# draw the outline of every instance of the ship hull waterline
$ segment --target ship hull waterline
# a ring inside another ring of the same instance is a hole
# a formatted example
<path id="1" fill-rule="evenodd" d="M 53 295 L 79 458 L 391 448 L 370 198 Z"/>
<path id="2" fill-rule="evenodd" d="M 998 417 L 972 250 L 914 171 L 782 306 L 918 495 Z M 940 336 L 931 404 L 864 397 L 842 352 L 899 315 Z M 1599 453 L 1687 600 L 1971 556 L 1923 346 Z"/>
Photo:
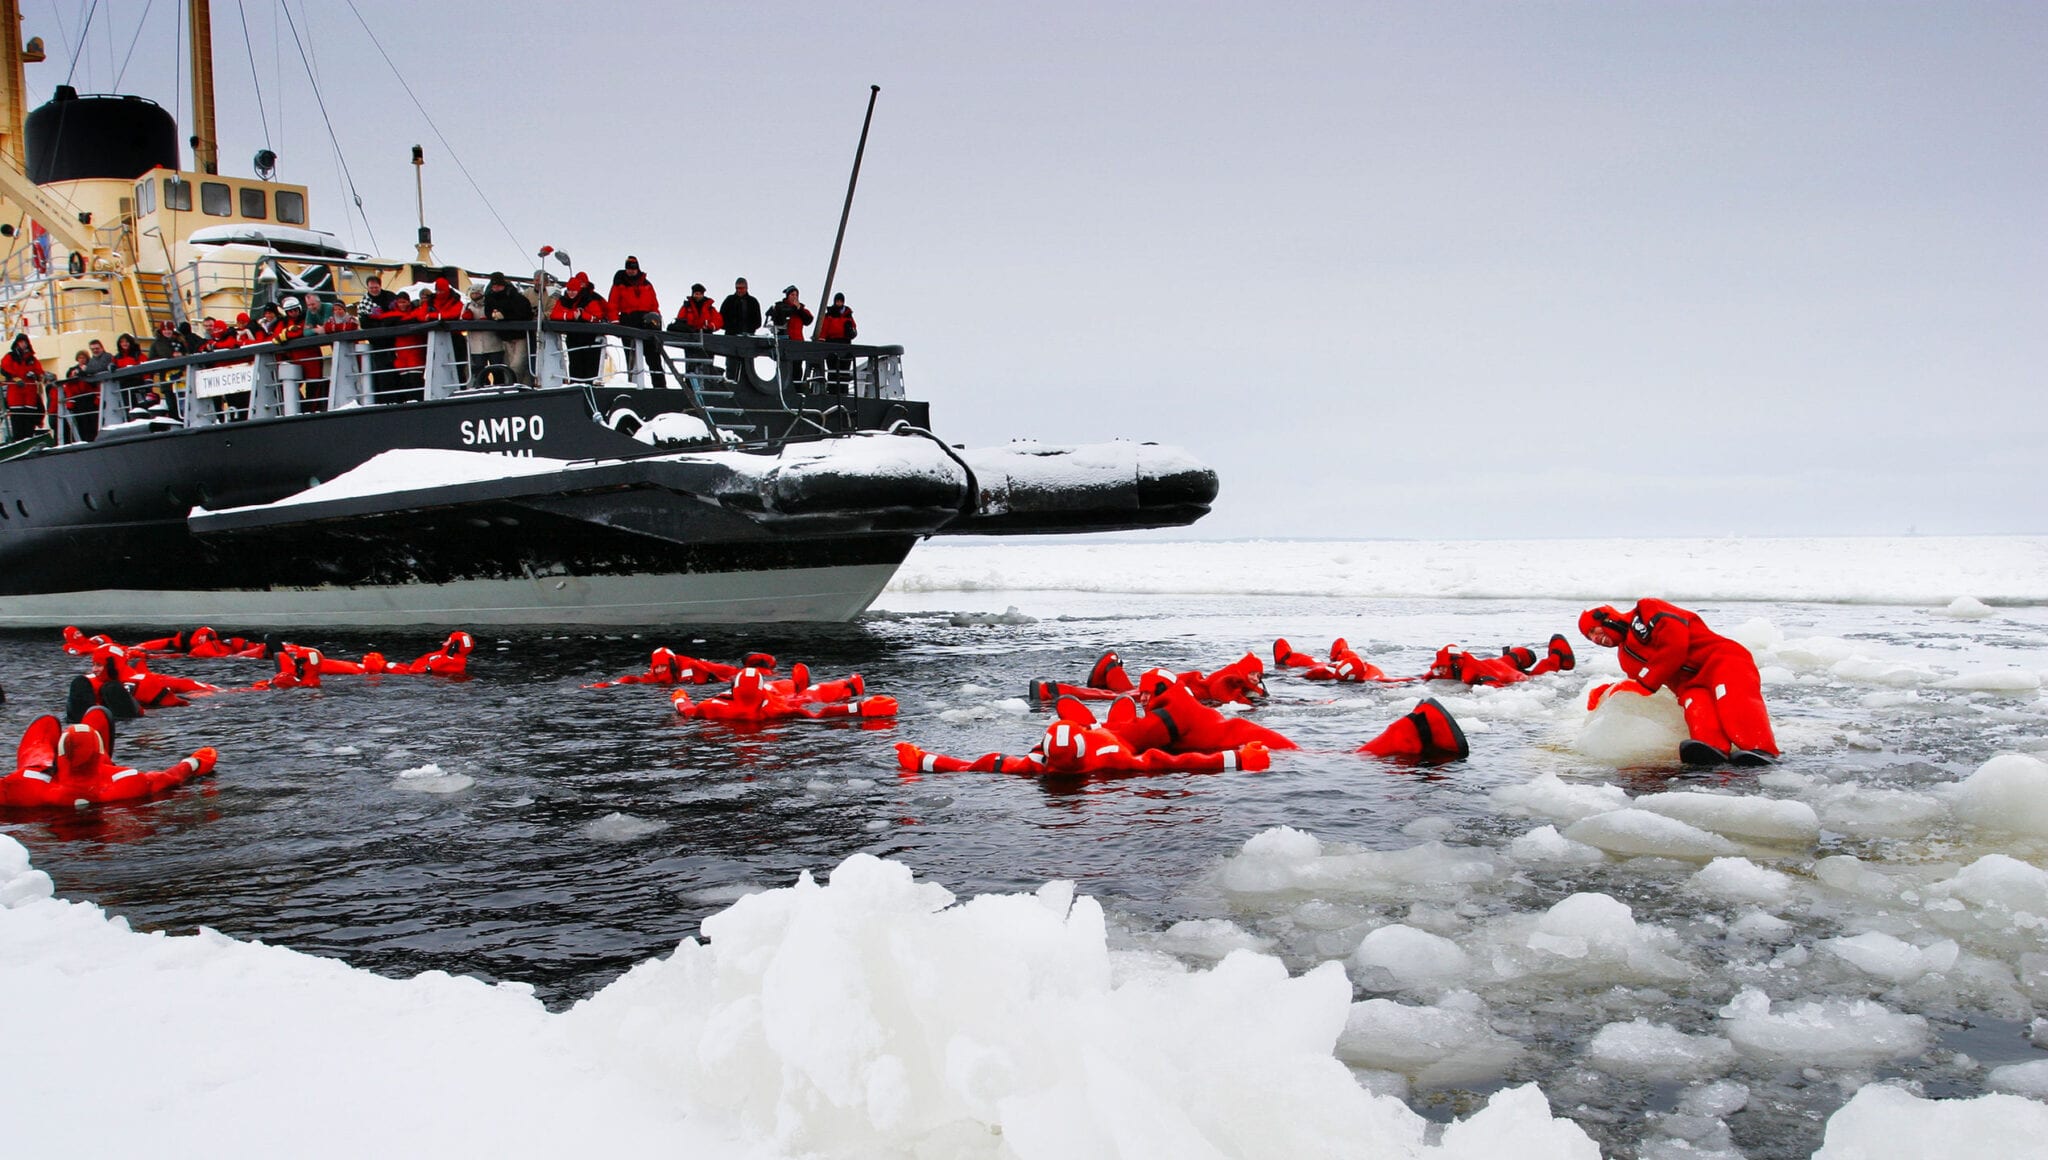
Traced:
<path id="1" fill-rule="evenodd" d="M 114 589 L 8 597 L 0 601 L 0 627 L 24 629 L 83 624 L 111 627 L 214 624 L 253 629 L 280 629 L 313 626 L 598 626 L 851 621 L 867 608 L 895 574 L 897 563 L 867 563 L 722 572 L 575 576 L 561 575 L 412 584 L 217 591 Z"/>

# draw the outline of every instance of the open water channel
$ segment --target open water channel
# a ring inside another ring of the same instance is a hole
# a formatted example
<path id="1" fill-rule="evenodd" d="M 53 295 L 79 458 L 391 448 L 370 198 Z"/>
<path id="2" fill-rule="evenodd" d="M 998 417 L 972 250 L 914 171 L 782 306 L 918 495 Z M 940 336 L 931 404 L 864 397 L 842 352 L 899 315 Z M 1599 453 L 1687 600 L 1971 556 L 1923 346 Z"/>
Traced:
<path id="1" fill-rule="evenodd" d="M 2048 996 L 2048 945 L 2006 894 L 1987 901 L 1953 885 L 1962 868 L 1991 853 L 2043 864 L 2042 839 L 1988 832 L 1950 817 L 1942 793 L 1998 752 L 2048 747 L 2048 720 L 2039 691 L 1940 688 L 1954 672 L 2004 666 L 2041 670 L 2045 611 L 2021 608 L 1965 623 L 1922 608 L 1808 604 L 1702 605 L 1719 629 L 1760 617 L 1793 642 L 1760 655 L 1786 761 L 1761 775 L 1612 767 L 1575 748 L 1584 688 L 1613 665 L 1587 644 L 1581 670 L 1494 692 L 1436 686 L 1470 732 L 1473 758 L 1425 776 L 1380 765 L 1351 751 L 1414 701 L 1413 688 L 1318 685 L 1276 674 L 1256 718 L 1303 743 L 1264 774 L 1176 775 L 1060 786 L 993 774 L 898 776 L 892 746 L 904 738 L 954 755 L 1025 751 L 1046 720 L 1021 702 L 1031 678 L 1081 679 L 1105 647 L 1141 667 L 1212 668 L 1282 636 L 1318 652 L 1337 634 L 1392 673 L 1417 672 L 1446 640 L 1489 649 L 1571 631 L 1578 606 L 1560 602 L 982 593 L 896 594 L 854 626 L 648 633 L 482 633 L 468 680 L 330 677 L 322 690 L 223 693 L 122 727 L 121 759 L 156 769 L 204 743 L 221 750 L 218 776 L 157 803 L 0 821 L 68 897 L 92 899 L 142 929 L 215 928 L 401 976 L 429 969 L 532 982 L 551 1005 L 566 1005 L 674 944 L 735 898 L 863 851 L 899 860 L 963 897 L 1069 879 L 1104 902 L 1119 943 L 1206 966 L 1240 945 L 1271 951 L 1297 970 L 1353 954 L 1372 930 L 1398 924 L 1444 942 L 1350 969 L 1363 1009 L 1342 1052 L 1364 1081 L 1442 1119 L 1502 1085 L 1534 1080 L 1612 1154 L 1806 1156 L 1826 1117 L 1869 1079 L 1901 1076 L 1931 1095 L 1976 1095 L 1993 1066 L 2044 1058 L 2027 1029 Z M 1738 847 L 1754 866 L 1787 877 L 1701 885 L 1707 854 L 1607 856 L 1532 831 L 1567 828 L 1607 786 L 1642 795 L 1689 789 L 1808 802 L 1822 822 L 1818 839 Z M 677 719 L 660 687 L 583 687 L 641 667 L 658 644 L 721 660 L 762 648 L 830 677 L 854 670 L 903 704 L 895 723 L 809 723 L 749 730 Z M 0 636 L 1 728 L 55 709 L 82 660 L 60 653 L 54 632 Z M 437 646 L 437 636 L 336 630 L 302 635 L 334 653 L 412 656 Z M 1745 988 L 1784 1011 L 1809 1002 L 1807 1042 L 1877 1043 L 1876 1048 L 1802 1052 L 1796 1025 L 1733 1027 Z M 1862 970 L 1827 941 L 1877 931 L 1925 955 L 1921 964 Z M 237 686 L 267 675 L 263 662 L 160 660 L 158 668 Z M 1578 893 L 1601 893 L 1631 908 L 1628 921 L 1550 919 L 1551 908 Z M 1608 1027 L 1641 1019 L 1691 1037 L 1631 1053 Z M 1016 602 L 1037 619 L 987 618 Z"/>

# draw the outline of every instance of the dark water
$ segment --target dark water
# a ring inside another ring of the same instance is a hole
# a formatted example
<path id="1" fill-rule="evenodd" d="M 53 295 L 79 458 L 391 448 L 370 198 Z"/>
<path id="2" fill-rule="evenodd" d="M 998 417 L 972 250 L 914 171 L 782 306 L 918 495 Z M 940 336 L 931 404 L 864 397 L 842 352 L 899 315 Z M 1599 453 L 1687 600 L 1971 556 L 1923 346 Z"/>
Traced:
<path id="1" fill-rule="evenodd" d="M 401 976 L 429 969 L 531 982 L 552 1006 L 586 996 L 640 960 L 663 953 L 733 899 L 863 851 L 899 859 L 958 894 L 1027 889 L 1059 877 L 1104 900 L 1119 930 L 1142 934 L 1191 917 L 1230 917 L 1256 932 L 1269 916 L 1236 912 L 1209 876 L 1248 837 L 1283 823 L 1370 849 L 1402 849 L 1425 839 L 1495 847 L 1538 823 L 1496 815 L 1486 793 L 1571 764 L 1548 717 L 1491 716 L 1475 721 L 1474 760 L 1433 778 L 1393 772 L 1350 751 L 1414 701 L 1412 690 L 1317 686 L 1281 677 L 1257 717 L 1305 744 L 1268 774 L 1178 775 L 1062 787 L 995 775 L 897 776 L 892 745 L 905 738 L 956 755 L 1028 749 L 1045 722 L 1001 706 L 1039 676 L 1080 680 L 1104 647 L 1120 648 L 1133 667 L 1213 668 L 1284 633 L 1318 651 L 1338 632 L 1391 672 L 1418 671 L 1442 641 L 1537 644 L 1571 624 L 1576 609 L 1551 601 L 1379 601 L 1368 606 L 1302 598 L 1076 597 L 1023 625 L 954 625 L 950 610 L 1002 608 L 986 594 L 915 597 L 848 627 L 481 635 L 469 679 L 329 677 L 324 689 L 224 693 L 123 726 L 118 756 L 157 769 L 204 743 L 222 752 L 216 777 L 156 803 L 1 819 L 67 897 L 94 900 L 142 929 L 187 932 L 200 925 Z M 719 660 L 762 648 L 828 677 L 856 670 L 904 706 L 897 723 L 809 723 L 751 730 L 677 719 L 661 687 L 582 688 L 587 682 L 640 669 L 656 644 Z M 1870 713 L 1852 691 L 1818 684 L 1771 689 L 1790 768 L 1859 765 L 1888 785 L 1954 778 L 2039 723 L 2025 716 L 2004 726 L 1922 712 Z M 1499 1028 L 1536 1048 L 1509 1080 L 1535 1079 L 1611 1149 L 1630 1150 L 1648 1111 L 1670 1110 L 1673 1089 L 1605 1080 L 1574 1064 L 1579 1045 L 1606 1020 L 1644 1015 L 1707 1031 L 1728 989 L 1708 984 L 1699 995 L 1652 995 L 1496 1012 Z M 1575 890 L 1605 890 L 1691 938 L 1696 958 L 1712 967 L 1718 934 L 1692 927 L 1699 906 L 1673 893 L 1670 877 L 1623 866 L 1519 876 L 1481 904 L 1495 910 L 1540 910 Z M 1749 1076 L 1760 1096 L 1730 1123 L 1750 1156 L 1803 1155 L 1819 1142 L 1820 1120 L 1847 1097 L 1829 1078 Z M 84 665 L 39 632 L 0 637 L 1 725 L 15 736 L 36 713 L 60 710 L 63 687 Z M 1789 630 L 1944 646 L 1935 629 L 1901 627 L 1884 610 L 1765 605 L 1730 608 L 1719 621 L 1765 616 Z M 1974 1035 L 2028 1057 L 2010 1013 L 1930 1012 L 1943 1034 L 1993 1063 Z M 441 637 L 340 630 L 299 636 L 340 655 L 426 653 Z M 234 686 L 268 675 L 262 662 L 163 659 L 158 668 Z M 474 783 L 449 794 L 398 789 L 399 773 L 432 763 Z M 1961 646 L 1980 649 L 2005 630 L 2038 640 L 2037 626 L 1971 626 Z M 1929 1092 L 1975 1094 L 1938 1067 L 1945 1045 L 1925 1065 Z M 1415 1107 L 1439 1116 L 1461 1107 L 1455 1093 L 1416 1093 Z M 1277 950 L 1303 969 L 1317 954 L 1281 936 Z M 1633 793 L 1661 787 L 1662 776 L 1613 773 Z"/>

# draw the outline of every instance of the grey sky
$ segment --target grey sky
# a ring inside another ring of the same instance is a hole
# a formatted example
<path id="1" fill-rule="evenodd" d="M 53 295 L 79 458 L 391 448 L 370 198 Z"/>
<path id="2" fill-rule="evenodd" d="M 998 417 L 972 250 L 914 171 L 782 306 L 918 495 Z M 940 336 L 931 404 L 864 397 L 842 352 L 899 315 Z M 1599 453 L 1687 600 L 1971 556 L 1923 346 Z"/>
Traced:
<path id="1" fill-rule="evenodd" d="M 313 30 L 328 106 L 383 253 L 407 254 L 414 223 L 410 144 L 428 146 L 427 214 L 442 256 L 478 268 L 528 268 L 543 241 L 565 248 L 603 285 L 626 253 L 638 254 L 671 312 L 694 279 L 722 294 L 744 273 L 762 298 L 795 281 L 815 307 L 868 83 L 884 88 L 839 278 L 868 339 L 905 344 L 910 385 L 953 441 L 1138 437 L 1185 444 L 1223 473 L 1224 497 L 1196 535 L 1443 537 L 2048 531 L 2042 448 L 2048 444 L 2048 6 L 2036 4 L 1531 3 L 1254 6 L 415 4 L 355 1 L 525 249 L 515 250 L 433 137 L 343 3 L 292 8 Z M 245 0 L 282 178 L 312 185 L 316 223 L 364 244 L 288 34 L 275 34 L 272 0 Z M 262 140 L 236 6 L 215 3 L 222 167 L 242 174 Z M 85 5 L 26 0 L 27 33 L 44 35 L 53 61 L 28 68 L 33 102 L 61 80 Z M 75 84 L 108 90 L 143 5 L 104 0 Z M 123 87 L 170 104 L 170 0 L 159 0 Z"/>

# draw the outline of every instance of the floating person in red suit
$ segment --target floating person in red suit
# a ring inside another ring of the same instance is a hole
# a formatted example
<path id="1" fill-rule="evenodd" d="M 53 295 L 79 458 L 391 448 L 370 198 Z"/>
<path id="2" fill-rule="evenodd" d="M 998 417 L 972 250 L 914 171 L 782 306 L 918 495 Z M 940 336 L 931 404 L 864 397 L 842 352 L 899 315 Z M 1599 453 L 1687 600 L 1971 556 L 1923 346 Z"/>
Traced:
<path id="1" fill-rule="evenodd" d="M 320 650 L 291 645 L 276 648 L 273 655 L 277 668 L 276 673 L 270 678 L 256 682 L 250 687 L 257 690 L 320 687 L 325 659 Z M 359 665 L 355 671 L 362 672 Z"/>
<path id="2" fill-rule="evenodd" d="M 760 670 L 744 668 L 736 675 L 728 692 L 702 701 L 693 700 L 685 688 L 678 688 L 671 698 L 677 713 L 687 718 L 735 722 L 761 722 L 800 719 L 879 718 L 895 716 L 898 706 L 894 697 L 882 695 L 819 705 L 808 704 L 792 696 L 774 691 L 767 675 Z"/>
<path id="3" fill-rule="evenodd" d="M 188 696 L 220 692 L 220 687 L 194 679 L 152 672 L 149 668 L 146 654 L 132 652 L 116 644 L 100 648 L 91 674 L 74 680 L 67 706 L 67 716 L 74 721 L 82 719 L 82 712 L 93 704 L 105 705 L 119 720 L 141 715 L 144 709 L 186 705 Z"/>
<path id="4" fill-rule="evenodd" d="M 1273 646 L 1273 654 L 1276 666 L 1280 668 L 1307 668 L 1324 664 L 1312 655 L 1295 651 L 1285 638 L 1277 638 Z"/>
<path id="5" fill-rule="evenodd" d="M 1407 714 L 1393 723 L 1377 737 L 1359 747 L 1358 751 L 1382 758 L 1425 764 L 1436 764 L 1469 757 L 1469 745 L 1461 728 L 1446 708 L 1433 698 L 1426 698 Z"/>
<path id="6" fill-rule="evenodd" d="M 15 773 L 0 779 L 0 806 L 29 807 L 62 807 L 140 799 L 160 794 L 188 780 L 213 772 L 218 755 L 215 749 L 206 746 L 166 770 L 145 772 L 116 764 L 112 758 L 114 730 L 105 708 L 93 708 L 79 724 L 64 726 L 53 716 L 42 716 L 30 723 L 19 745 Z"/>
<path id="7" fill-rule="evenodd" d="M 1172 753 L 1157 749 L 1139 750 L 1118 734 L 1098 725 L 1090 711 L 1075 698 L 1060 698 L 1055 707 L 1057 717 L 1037 746 L 1024 755 L 987 754 L 970 760 L 928 752 L 909 741 L 897 744 L 898 766 L 904 772 L 991 772 L 1041 776 L 1123 776 L 1170 772 L 1262 771 L 1270 767 L 1268 748 L 1257 742 L 1213 752 Z"/>
<path id="8" fill-rule="evenodd" d="M 1199 699 L 1211 704 L 1230 702 L 1251 705 L 1254 698 L 1265 698 L 1266 691 L 1263 681 L 1264 665 L 1255 655 L 1248 653 L 1238 660 L 1211 673 L 1193 670 L 1177 674 L 1176 678 Z M 1097 660 L 1085 685 L 1073 685 L 1047 680 L 1030 681 L 1029 694 L 1035 702 L 1050 703 L 1066 696 L 1085 701 L 1114 699 L 1133 691 L 1137 686 L 1127 674 L 1118 655 L 1112 649 Z"/>
<path id="9" fill-rule="evenodd" d="M 1575 668 L 1576 660 L 1568 641 L 1561 635 L 1553 635 L 1543 656 L 1539 658 L 1532 648 L 1511 645 L 1497 657 L 1483 657 L 1449 644 L 1439 650 L 1432 665 L 1421 678 L 1427 680 L 1456 680 L 1468 685 L 1504 685 L 1516 683 L 1532 677 Z"/>
<path id="10" fill-rule="evenodd" d="M 93 655 L 101 648 L 118 643 L 110 637 L 103 634 L 89 636 L 75 626 L 65 626 L 62 630 L 62 647 L 65 652 L 75 655 Z"/>
<path id="11" fill-rule="evenodd" d="M 364 656 L 363 671 L 371 674 L 384 673 L 454 677 L 466 676 L 467 661 L 475 645 L 473 636 L 469 632 L 459 630 L 450 634 L 440 649 L 405 664 L 390 664 L 381 654 L 373 653 Z"/>
<path id="12" fill-rule="evenodd" d="M 203 626 L 168 636 L 137 643 L 132 648 L 137 651 L 151 653 L 176 653 L 204 659 L 231 658 L 260 658 L 266 655 L 263 641 L 252 642 L 240 637 L 223 638 L 215 629 Z"/>
<path id="13" fill-rule="evenodd" d="M 1712 631 L 1699 615 L 1659 599 L 1643 599 L 1625 613 L 1608 605 L 1586 610 L 1578 621 L 1582 634 L 1599 645 L 1616 648 L 1624 677 L 1650 692 L 1670 686 L 1683 707 L 1689 740 L 1680 746 L 1680 760 L 1691 765 L 1733 764 L 1751 766 L 1768 764 L 1778 753 L 1754 658 L 1747 648 Z"/>
<path id="14" fill-rule="evenodd" d="M 1349 646 L 1346 639 L 1341 637 L 1332 642 L 1328 663 L 1311 663 L 1299 673 L 1304 679 L 1353 683 L 1402 683 L 1413 678 L 1390 678 L 1379 667 L 1364 660 Z M 1291 654 L 1296 658 L 1305 654 Z"/>
<path id="15" fill-rule="evenodd" d="M 1124 739 L 1134 751 L 1158 750 L 1172 753 L 1219 752 L 1257 743 L 1269 749 L 1297 749 L 1297 744 L 1284 735 L 1242 717 L 1227 714 L 1202 703 L 1187 686 L 1165 670 L 1151 670 L 1140 679 L 1136 700 L 1126 697 L 1110 704 L 1102 727 Z"/>
<path id="16" fill-rule="evenodd" d="M 601 688 L 628 684 L 695 685 L 730 682 L 743 670 L 750 667 L 771 675 L 777 667 L 776 658 L 769 654 L 757 652 L 748 654 L 739 665 L 727 665 L 680 654 L 666 647 L 658 647 L 651 652 L 648 670 L 584 686 L 588 688 Z"/>

